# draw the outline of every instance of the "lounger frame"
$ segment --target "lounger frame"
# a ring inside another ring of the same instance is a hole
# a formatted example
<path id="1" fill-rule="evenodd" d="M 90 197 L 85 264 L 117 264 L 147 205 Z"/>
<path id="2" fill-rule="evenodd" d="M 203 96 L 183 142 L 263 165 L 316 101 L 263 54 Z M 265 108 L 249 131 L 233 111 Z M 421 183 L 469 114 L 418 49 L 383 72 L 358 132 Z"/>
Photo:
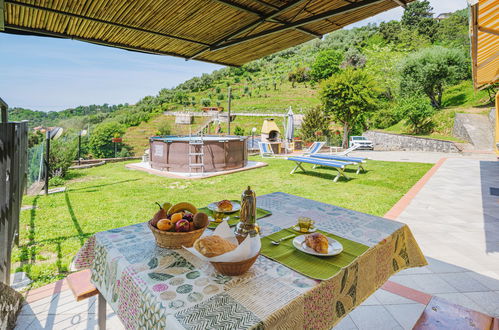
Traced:
<path id="1" fill-rule="evenodd" d="M 313 169 L 317 165 L 333 168 L 339 173 L 334 177 L 333 182 L 337 182 L 342 175 L 346 180 L 350 180 L 349 179 L 344 172 L 345 166 L 352 163 L 343 163 L 326 161 L 324 160 L 315 160 L 309 157 L 289 157 L 288 160 L 295 161 L 296 165 L 289 174 L 294 174 L 297 169 L 299 168 L 306 173 L 306 171 L 302 165 L 302 163 L 308 163 L 314 165 Z M 318 161 L 322 164 L 317 164 Z"/>

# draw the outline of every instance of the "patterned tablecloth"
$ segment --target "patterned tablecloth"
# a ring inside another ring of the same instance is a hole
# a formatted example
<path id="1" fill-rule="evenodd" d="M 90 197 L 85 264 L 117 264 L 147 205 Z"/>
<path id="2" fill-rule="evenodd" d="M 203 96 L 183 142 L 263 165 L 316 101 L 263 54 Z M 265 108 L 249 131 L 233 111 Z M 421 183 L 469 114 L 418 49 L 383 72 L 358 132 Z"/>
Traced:
<path id="1" fill-rule="evenodd" d="M 298 329 L 329 329 L 382 285 L 393 274 L 406 268 L 426 265 L 426 261 L 406 224 L 278 192 L 258 197 L 257 206 L 272 211 L 273 215 L 258 221 L 264 236 L 295 224 L 298 216 L 307 215 L 316 220 L 316 226 L 320 229 L 369 246 L 368 250 L 349 266 L 327 281 L 313 280 L 261 255 L 247 274 L 233 277 L 218 274 L 210 264 L 201 261 L 185 250 L 170 250 L 157 247 L 146 222 L 98 233 L 91 237 L 80 250 L 74 262 L 76 269 L 92 268 L 92 280 L 127 328 L 134 329 L 152 328 L 169 329 L 236 329 L 259 328 Z"/>

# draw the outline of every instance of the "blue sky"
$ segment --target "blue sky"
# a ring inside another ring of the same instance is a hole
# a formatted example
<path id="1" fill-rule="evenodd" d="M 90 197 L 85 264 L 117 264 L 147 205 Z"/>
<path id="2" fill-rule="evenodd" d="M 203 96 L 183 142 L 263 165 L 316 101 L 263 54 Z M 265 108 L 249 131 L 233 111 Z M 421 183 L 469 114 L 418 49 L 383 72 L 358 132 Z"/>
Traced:
<path id="1" fill-rule="evenodd" d="M 61 110 L 79 105 L 100 104 L 134 103 L 146 95 L 156 95 L 160 89 L 172 87 L 192 77 L 211 72 L 223 66 L 194 61 L 186 61 L 179 58 L 138 53 L 71 40 L 11 35 L 0 33 L 0 96 L 12 107 L 21 107 L 45 111 Z M 430 0 L 436 14 L 453 11 L 466 7 L 466 0 Z M 377 23 L 400 18 L 403 12 L 402 8 L 397 8 L 355 24 L 352 26 L 361 26 L 371 22 Z"/>

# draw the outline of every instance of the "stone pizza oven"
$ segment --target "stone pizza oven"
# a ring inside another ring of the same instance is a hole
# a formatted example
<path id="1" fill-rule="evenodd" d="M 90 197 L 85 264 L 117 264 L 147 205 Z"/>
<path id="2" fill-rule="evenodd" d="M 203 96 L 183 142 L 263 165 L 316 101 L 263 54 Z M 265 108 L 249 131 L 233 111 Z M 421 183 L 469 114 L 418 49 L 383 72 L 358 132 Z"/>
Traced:
<path id="1" fill-rule="evenodd" d="M 278 127 L 273 118 L 272 118 L 264 120 L 261 131 L 261 141 L 264 142 L 278 142 L 280 139 L 280 131 Z"/>

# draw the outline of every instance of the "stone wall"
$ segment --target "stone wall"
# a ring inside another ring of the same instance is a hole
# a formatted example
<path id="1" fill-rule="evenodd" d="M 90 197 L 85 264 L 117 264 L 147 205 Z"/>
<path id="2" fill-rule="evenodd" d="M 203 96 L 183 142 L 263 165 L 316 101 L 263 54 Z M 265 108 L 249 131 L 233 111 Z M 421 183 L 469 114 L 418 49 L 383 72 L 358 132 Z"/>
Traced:
<path id="1" fill-rule="evenodd" d="M 462 139 L 466 141 L 471 142 L 471 138 L 469 135 L 467 125 L 469 125 L 469 120 L 467 116 L 467 114 L 461 113 L 456 113 L 454 118 L 453 135 Z"/>
<path id="2" fill-rule="evenodd" d="M 0 329 L 14 329 L 17 317 L 18 314 L 22 306 L 24 299 L 22 295 L 10 287 L 0 282 Z"/>
<path id="3" fill-rule="evenodd" d="M 374 150 L 395 151 L 421 151 L 444 152 L 458 152 L 460 151 L 455 143 L 448 141 L 433 139 L 416 137 L 412 136 L 372 131 L 367 131 L 362 135 L 374 142 Z"/>

